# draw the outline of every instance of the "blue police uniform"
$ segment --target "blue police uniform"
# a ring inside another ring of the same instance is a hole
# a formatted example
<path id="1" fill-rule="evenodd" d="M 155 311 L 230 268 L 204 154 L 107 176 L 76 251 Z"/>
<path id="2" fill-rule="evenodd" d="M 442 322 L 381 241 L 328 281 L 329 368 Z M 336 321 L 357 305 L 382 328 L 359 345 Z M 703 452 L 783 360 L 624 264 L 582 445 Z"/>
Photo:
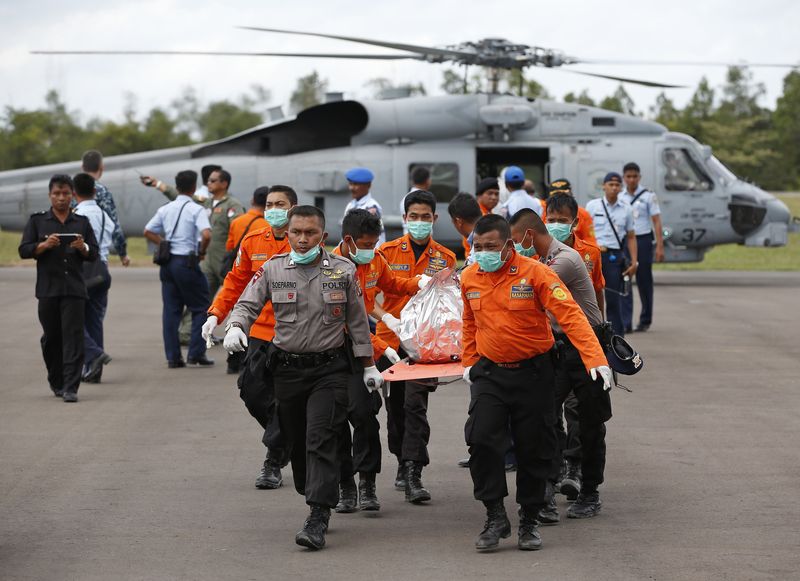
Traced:
<path id="1" fill-rule="evenodd" d="M 201 335 L 201 328 L 206 319 L 206 313 L 210 303 L 208 281 L 200 269 L 197 254 L 197 241 L 204 230 L 210 230 L 210 224 L 204 208 L 185 195 L 180 195 L 173 201 L 161 207 L 146 225 L 146 230 L 159 234 L 171 243 L 169 263 L 160 266 L 159 276 L 162 284 L 162 329 L 166 357 L 170 363 L 182 362 L 178 330 L 184 306 L 190 311 L 192 316 L 192 329 L 187 357 L 190 361 L 204 358 L 206 347 Z"/>
<path id="2" fill-rule="evenodd" d="M 638 266 L 636 276 L 637 287 L 641 305 L 641 309 L 638 326 L 647 328 L 652 323 L 654 286 L 652 270 L 655 238 L 652 228 L 652 217 L 661 214 L 656 194 L 647 190 L 640 185 L 632 195 L 626 189 L 619 197 L 631 205 L 634 219 L 634 228 L 637 240 Z M 633 294 L 622 297 L 622 318 L 626 330 L 632 329 L 633 309 Z"/>
<path id="3" fill-rule="evenodd" d="M 586 209 L 592 217 L 597 243 L 601 249 L 603 274 L 606 282 L 605 297 L 607 316 L 612 325 L 615 334 L 624 335 L 625 328 L 622 318 L 622 311 L 621 294 L 623 290 L 623 262 L 627 254 L 625 248 L 627 233 L 634 230 L 633 214 L 630 206 L 619 197 L 614 205 L 609 203 L 604 197 L 588 201 Z M 608 215 L 613 222 L 613 228 L 609 220 Z"/>

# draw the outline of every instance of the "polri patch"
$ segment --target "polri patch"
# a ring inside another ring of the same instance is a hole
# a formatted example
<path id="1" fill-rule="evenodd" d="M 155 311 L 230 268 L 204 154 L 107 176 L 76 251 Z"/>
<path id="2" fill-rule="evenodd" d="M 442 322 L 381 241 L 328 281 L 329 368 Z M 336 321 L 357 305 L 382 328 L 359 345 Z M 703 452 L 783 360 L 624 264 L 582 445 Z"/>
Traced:
<path id="1" fill-rule="evenodd" d="M 512 285 L 511 290 L 511 299 L 530 299 L 534 297 L 533 286 L 520 284 L 521 285 Z"/>

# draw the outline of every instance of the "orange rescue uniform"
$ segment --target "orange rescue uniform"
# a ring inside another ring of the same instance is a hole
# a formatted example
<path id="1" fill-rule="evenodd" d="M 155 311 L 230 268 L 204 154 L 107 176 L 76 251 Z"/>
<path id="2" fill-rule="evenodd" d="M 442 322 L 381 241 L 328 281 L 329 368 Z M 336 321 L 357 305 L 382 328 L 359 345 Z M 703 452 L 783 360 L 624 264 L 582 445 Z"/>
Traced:
<path id="1" fill-rule="evenodd" d="M 400 296 L 413 296 L 418 291 L 419 277 L 407 278 L 401 278 L 391 271 L 384 257 L 377 253 L 370 263 L 362 265 L 356 265 L 356 273 L 358 282 L 363 292 L 363 298 L 368 316 L 375 308 L 375 300 L 378 292 L 386 293 L 390 292 Z M 373 348 L 373 356 L 376 361 L 384 355 L 385 349 L 389 347 L 388 343 L 376 335 L 371 333 L 371 340 Z M 343 256 L 340 245 L 334 249 L 333 254 Z"/>
<path id="2" fill-rule="evenodd" d="M 573 243 L 572 248 L 579 254 L 586 265 L 588 271 L 594 288 L 597 292 L 601 292 L 605 287 L 605 280 L 602 272 L 601 253 L 599 248 L 594 244 L 586 241 L 575 235 L 573 238 Z"/>
<path id="3" fill-rule="evenodd" d="M 263 211 L 251 208 L 248 212 L 237 217 L 230 223 L 226 245 L 226 251 L 234 250 L 237 244 L 243 236 L 246 230 L 248 234 L 269 226 L 263 215 Z"/>
<path id="4" fill-rule="evenodd" d="M 481 203 L 479 201 L 479 205 L 482 215 L 492 214 L 492 211 Z"/>
<path id="5" fill-rule="evenodd" d="M 423 274 L 431 276 L 446 268 L 453 268 L 456 262 L 455 254 L 447 248 L 430 238 L 427 246 L 420 256 L 419 260 L 415 259 L 410 236 L 407 234 L 397 239 L 383 244 L 378 251 L 386 260 L 393 274 L 398 278 L 407 279 Z M 408 296 L 390 292 L 384 292 L 383 309 L 399 319 L 402 309 L 409 300 Z M 399 346 L 399 338 L 382 322 L 378 322 L 377 329 L 377 336 L 396 350 Z"/>
<path id="6" fill-rule="evenodd" d="M 227 316 L 254 275 L 265 262 L 275 255 L 286 253 L 291 250 L 287 237 L 280 239 L 276 238 L 271 227 L 267 227 L 248 233 L 241 243 L 236 260 L 231 271 L 226 276 L 222 286 L 208 311 L 209 315 L 216 315 L 221 322 Z M 275 320 L 271 302 L 267 302 L 250 330 L 250 336 L 266 341 L 271 341 L 274 336 Z"/>
<path id="7" fill-rule="evenodd" d="M 554 315 L 574 346 L 579 350 L 586 370 L 608 364 L 594 332 L 584 314 L 556 274 L 548 266 L 521 256 L 515 252 L 505 265 L 493 273 L 481 271 L 476 263 L 461 272 L 461 286 L 464 309 L 463 313 L 462 362 L 465 367 L 473 365 L 483 356 L 495 363 L 515 363 L 545 353 L 553 347 L 554 339 L 545 309 Z"/>

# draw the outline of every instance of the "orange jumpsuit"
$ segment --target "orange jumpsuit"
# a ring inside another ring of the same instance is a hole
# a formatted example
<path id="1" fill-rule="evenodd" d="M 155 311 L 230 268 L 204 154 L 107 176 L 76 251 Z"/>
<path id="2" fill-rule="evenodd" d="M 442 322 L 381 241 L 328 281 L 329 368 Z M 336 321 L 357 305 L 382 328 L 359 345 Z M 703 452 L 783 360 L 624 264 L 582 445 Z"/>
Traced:
<path id="1" fill-rule="evenodd" d="M 413 296 L 418 290 L 419 277 L 409 278 L 402 278 L 397 276 L 390 269 L 382 255 L 376 253 L 374 259 L 368 264 L 356 265 L 356 273 L 359 284 L 363 292 L 363 298 L 368 316 L 375 309 L 375 300 L 378 292 L 390 292 L 403 296 Z M 371 334 L 371 340 L 373 348 L 373 356 L 376 361 L 383 356 L 386 349 L 390 345 L 375 334 Z M 339 245 L 334 249 L 333 254 L 344 256 Z"/>
<path id="2" fill-rule="evenodd" d="M 397 239 L 383 244 L 378 251 L 385 259 L 394 275 L 402 279 L 409 279 L 421 274 L 432 276 L 446 268 L 453 268 L 456 262 L 455 254 L 447 248 L 430 238 L 427 247 L 420 256 L 419 260 L 415 260 L 410 235 L 405 235 Z M 383 309 L 398 318 L 403 307 L 407 304 L 409 296 L 390 292 L 384 292 Z M 399 339 L 384 323 L 379 322 L 377 326 L 377 336 L 396 350 L 399 346 Z"/>
<path id="3" fill-rule="evenodd" d="M 586 265 L 588 271 L 594 288 L 597 292 L 601 292 L 605 287 L 605 280 L 602 272 L 601 253 L 599 249 L 595 244 L 586 241 L 575 234 L 573 238 L 572 248 L 580 255 Z"/>
<path id="4" fill-rule="evenodd" d="M 464 309 L 463 313 L 462 362 L 465 367 L 473 365 L 483 356 L 495 363 L 512 363 L 525 360 L 547 352 L 555 343 L 545 309 L 553 314 L 574 346 L 578 349 L 586 369 L 607 365 L 606 357 L 586 317 L 556 274 L 548 267 L 536 261 L 521 256 L 514 251 L 511 259 L 498 271 L 492 273 L 481 271 L 476 263 L 461 272 L 461 286 Z"/>
<path id="5" fill-rule="evenodd" d="M 259 230 L 248 232 L 242 242 L 235 262 L 232 269 L 227 275 L 208 312 L 209 315 L 216 315 L 220 322 L 228 315 L 252 277 L 266 261 L 275 255 L 290 252 L 290 247 L 287 236 L 280 240 L 275 237 L 271 227 L 268 226 Z M 250 336 L 266 341 L 271 341 L 274 336 L 275 319 L 271 301 L 264 306 L 258 318 L 250 329 Z"/>
<path id="6" fill-rule="evenodd" d="M 479 205 L 482 215 L 492 214 L 491 210 L 479 202 Z"/>
<path id="7" fill-rule="evenodd" d="M 246 230 L 248 234 L 269 226 L 263 216 L 263 211 L 251 208 L 248 212 L 233 219 L 229 227 L 226 243 L 226 251 L 230 251 L 234 249 Z"/>

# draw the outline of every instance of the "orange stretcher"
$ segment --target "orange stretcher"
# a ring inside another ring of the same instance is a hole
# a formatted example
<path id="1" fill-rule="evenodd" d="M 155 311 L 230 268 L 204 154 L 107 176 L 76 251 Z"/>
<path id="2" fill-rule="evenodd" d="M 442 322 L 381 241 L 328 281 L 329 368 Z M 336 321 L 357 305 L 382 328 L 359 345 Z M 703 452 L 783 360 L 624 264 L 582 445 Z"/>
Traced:
<path id="1" fill-rule="evenodd" d="M 415 381 L 427 379 L 452 378 L 460 378 L 463 374 L 464 369 L 461 361 L 441 363 L 415 363 L 404 359 L 385 370 L 382 374 L 383 379 L 388 382 L 397 381 Z"/>

